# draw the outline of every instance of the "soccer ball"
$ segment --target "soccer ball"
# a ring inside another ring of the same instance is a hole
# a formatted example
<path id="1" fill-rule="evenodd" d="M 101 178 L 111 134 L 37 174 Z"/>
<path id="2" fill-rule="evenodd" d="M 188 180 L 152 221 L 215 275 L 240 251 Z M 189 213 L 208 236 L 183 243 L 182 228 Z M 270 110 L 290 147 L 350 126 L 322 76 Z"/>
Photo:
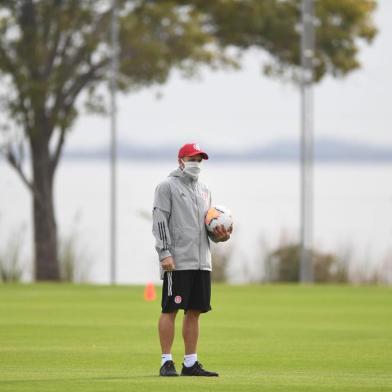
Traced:
<path id="1" fill-rule="evenodd" d="M 214 206 L 208 210 L 206 215 L 205 220 L 206 227 L 208 231 L 213 232 L 216 227 L 222 225 L 223 225 L 227 231 L 232 226 L 233 222 L 232 215 L 229 209 L 223 206 Z"/>

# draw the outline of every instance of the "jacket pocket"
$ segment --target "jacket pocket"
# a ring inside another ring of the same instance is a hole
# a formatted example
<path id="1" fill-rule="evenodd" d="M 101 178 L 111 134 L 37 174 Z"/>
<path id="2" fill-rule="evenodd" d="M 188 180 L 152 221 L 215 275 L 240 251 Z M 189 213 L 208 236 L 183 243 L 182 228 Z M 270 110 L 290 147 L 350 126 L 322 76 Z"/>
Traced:
<path id="1" fill-rule="evenodd" d="M 181 227 L 174 229 L 174 251 L 177 263 L 189 262 L 194 261 L 198 262 L 199 256 L 199 244 L 200 240 L 198 231 L 192 227 Z"/>

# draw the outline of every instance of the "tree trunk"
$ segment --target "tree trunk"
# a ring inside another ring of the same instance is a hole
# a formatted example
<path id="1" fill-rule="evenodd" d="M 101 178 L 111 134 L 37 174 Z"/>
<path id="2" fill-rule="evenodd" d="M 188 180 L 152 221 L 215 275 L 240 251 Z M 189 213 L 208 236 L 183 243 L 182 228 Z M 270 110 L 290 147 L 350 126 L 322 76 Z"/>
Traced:
<path id="1" fill-rule="evenodd" d="M 35 268 L 35 279 L 40 281 L 45 280 L 60 280 L 57 246 L 57 229 L 54 206 L 53 183 L 54 172 L 52 171 L 48 141 L 41 137 L 38 137 L 31 141 L 31 151 L 33 170 L 33 182 L 34 186 L 33 199 L 34 242 Z"/>

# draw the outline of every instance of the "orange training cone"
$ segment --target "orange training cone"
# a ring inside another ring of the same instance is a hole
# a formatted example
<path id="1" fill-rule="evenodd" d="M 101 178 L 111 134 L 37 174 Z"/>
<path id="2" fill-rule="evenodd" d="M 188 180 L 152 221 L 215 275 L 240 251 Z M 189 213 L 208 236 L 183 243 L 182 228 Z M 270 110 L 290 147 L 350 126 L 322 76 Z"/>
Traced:
<path id="1" fill-rule="evenodd" d="M 154 301 L 156 298 L 156 293 L 155 289 L 154 284 L 150 282 L 150 283 L 147 284 L 144 291 L 144 297 L 145 301 Z"/>

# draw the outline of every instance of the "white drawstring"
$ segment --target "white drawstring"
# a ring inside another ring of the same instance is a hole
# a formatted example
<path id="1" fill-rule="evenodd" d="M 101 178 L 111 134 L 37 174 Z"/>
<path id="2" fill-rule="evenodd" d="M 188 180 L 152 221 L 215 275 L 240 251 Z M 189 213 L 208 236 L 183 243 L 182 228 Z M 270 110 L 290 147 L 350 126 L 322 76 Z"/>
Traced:
<path id="1" fill-rule="evenodd" d="M 168 296 L 172 296 L 172 272 L 170 271 L 171 272 L 167 272 L 168 276 Z"/>

